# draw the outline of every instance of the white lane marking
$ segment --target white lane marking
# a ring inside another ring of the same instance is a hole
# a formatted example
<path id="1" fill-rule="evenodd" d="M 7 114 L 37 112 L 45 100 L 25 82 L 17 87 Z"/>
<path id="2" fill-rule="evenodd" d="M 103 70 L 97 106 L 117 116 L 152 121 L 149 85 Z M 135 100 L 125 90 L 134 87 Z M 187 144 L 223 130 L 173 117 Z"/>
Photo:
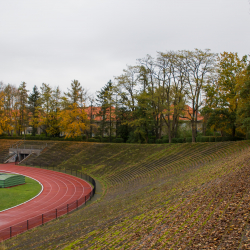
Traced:
<path id="1" fill-rule="evenodd" d="M 23 175 L 30 178 L 36 181 L 40 184 L 41 188 L 41 191 L 35 196 L 29 200 L 26 201 L 20 204 L 4 210 L 1 210 L 0 213 L 1 213 L 3 212 L 11 209 L 22 205 L 34 199 L 40 195 L 43 191 L 44 187 L 43 187 L 42 183 L 37 180 L 36 179 L 29 176 Z M 11 173 L 18 174 L 20 173 L 17 173 L 9 171 L 0 171 L 2 172 L 6 172 Z"/>

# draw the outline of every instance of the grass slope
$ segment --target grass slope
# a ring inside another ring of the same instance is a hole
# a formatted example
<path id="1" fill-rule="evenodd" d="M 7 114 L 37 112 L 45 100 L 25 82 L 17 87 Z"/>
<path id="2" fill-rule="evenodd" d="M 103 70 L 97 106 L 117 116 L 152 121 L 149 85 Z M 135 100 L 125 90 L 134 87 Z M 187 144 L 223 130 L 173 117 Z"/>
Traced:
<path id="1" fill-rule="evenodd" d="M 30 178 L 26 177 L 25 176 L 25 180 L 26 184 L 12 187 L 10 188 L 0 188 L 0 211 L 4 210 L 22 203 L 30 199 L 38 194 L 41 190 L 41 185 L 36 181 Z"/>
<path id="2" fill-rule="evenodd" d="M 69 167 L 81 169 L 102 181 L 106 188 L 105 197 L 85 208 L 21 235 L 5 242 L 5 248 L 10 249 L 140 249 L 226 249 L 249 249 L 250 245 L 249 203 L 250 199 L 250 151 L 249 142 L 223 142 L 221 143 L 197 143 L 156 145 L 98 144 L 90 144 L 66 161 L 61 161 L 60 168 Z"/>

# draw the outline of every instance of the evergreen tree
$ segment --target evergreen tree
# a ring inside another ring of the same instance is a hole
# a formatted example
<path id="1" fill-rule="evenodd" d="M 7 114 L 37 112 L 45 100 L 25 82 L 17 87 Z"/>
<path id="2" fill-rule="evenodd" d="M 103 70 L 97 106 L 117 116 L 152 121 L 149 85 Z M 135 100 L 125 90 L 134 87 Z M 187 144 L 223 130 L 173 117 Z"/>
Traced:
<path id="1" fill-rule="evenodd" d="M 40 92 L 39 92 L 37 87 L 36 84 L 33 88 L 33 92 L 31 93 L 30 94 L 28 98 L 29 110 L 31 114 L 31 119 L 30 119 L 32 127 L 32 135 L 35 136 L 37 132 L 38 120 L 38 110 L 41 104 L 40 96 Z"/>

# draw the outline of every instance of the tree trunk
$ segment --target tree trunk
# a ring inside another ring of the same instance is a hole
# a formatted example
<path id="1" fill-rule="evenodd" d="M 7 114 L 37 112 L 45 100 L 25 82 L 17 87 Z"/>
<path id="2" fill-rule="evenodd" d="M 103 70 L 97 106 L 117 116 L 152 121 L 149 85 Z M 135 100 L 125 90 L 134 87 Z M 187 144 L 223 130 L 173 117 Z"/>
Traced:
<path id="1" fill-rule="evenodd" d="M 196 124 L 194 120 L 191 120 L 192 132 L 192 142 L 196 142 Z"/>
<path id="2" fill-rule="evenodd" d="M 232 133 L 232 137 L 235 137 L 236 129 L 235 125 L 233 123 Z"/>

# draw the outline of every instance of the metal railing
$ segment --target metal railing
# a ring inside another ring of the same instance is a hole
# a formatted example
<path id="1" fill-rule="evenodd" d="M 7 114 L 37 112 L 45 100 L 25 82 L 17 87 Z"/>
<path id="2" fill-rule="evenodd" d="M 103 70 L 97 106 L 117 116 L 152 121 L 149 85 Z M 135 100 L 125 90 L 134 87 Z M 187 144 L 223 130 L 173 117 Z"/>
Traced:
<path id="1" fill-rule="evenodd" d="M 11 148 L 17 147 L 25 141 L 25 138 L 23 138 L 21 139 L 15 143 L 11 145 Z"/>
<path id="2" fill-rule="evenodd" d="M 80 172 L 76 170 L 72 170 L 72 175 L 75 171 L 77 177 L 81 176 L 81 178 L 89 182 L 93 185 L 93 189 L 85 196 L 66 205 L 61 206 L 55 209 L 42 214 L 25 221 L 19 223 L 10 227 L 0 230 L 0 242 L 2 241 L 13 237 L 28 230 L 38 226 L 43 225 L 48 222 L 59 217 L 69 213 L 77 209 L 81 206 L 86 204 L 94 196 L 96 189 L 96 183 L 94 179 L 88 175 L 86 174 L 80 173 Z"/>
<path id="3" fill-rule="evenodd" d="M 5 163 L 11 158 L 15 155 L 17 154 L 14 152 L 10 154 L 4 158 L 3 162 Z"/>

